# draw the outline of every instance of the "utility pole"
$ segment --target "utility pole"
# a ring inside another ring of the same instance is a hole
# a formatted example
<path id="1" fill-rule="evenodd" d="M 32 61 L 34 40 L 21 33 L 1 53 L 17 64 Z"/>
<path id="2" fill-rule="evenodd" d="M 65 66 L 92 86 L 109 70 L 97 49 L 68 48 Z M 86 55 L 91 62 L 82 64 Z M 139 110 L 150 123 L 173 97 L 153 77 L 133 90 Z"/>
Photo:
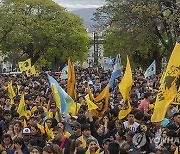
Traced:
<path id="1" fill-rule="evenodd" d="M 95 31 L 94 33 L 94 65 L 97 66 L 98 66 L 98 35 Z"/>

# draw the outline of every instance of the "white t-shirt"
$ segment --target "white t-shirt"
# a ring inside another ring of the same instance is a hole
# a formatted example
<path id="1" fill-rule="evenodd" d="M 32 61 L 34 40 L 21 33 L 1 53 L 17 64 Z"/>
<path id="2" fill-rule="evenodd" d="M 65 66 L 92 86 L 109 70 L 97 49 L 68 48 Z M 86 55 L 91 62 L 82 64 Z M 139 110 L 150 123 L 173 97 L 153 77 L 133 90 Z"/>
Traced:
<path id="1" fill-rule="evenodd" d="M 139 123 L 135 122 L 131 125 L 130 124 L 130 129 L 131 131 L 136 132 L 137 129 L 139 125 Z M 128 127 L 128 121 L 124 121 L 126 122 L 123 122 L 124 128 L 127 129 Z"/>

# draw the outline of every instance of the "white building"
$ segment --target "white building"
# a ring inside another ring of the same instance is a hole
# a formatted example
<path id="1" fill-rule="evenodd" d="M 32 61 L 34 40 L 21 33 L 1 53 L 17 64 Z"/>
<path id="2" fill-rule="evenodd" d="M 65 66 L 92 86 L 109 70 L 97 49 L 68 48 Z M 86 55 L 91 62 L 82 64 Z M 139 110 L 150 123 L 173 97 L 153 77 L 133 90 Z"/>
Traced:
<path id="1" fill-rule="evenodd" d="M 1 50 L 0 52 L 0 73 L 7 73 L 12 71 L 12 64 L 8 61 L 8 57 L 5 55 L 4 56 Z"/>

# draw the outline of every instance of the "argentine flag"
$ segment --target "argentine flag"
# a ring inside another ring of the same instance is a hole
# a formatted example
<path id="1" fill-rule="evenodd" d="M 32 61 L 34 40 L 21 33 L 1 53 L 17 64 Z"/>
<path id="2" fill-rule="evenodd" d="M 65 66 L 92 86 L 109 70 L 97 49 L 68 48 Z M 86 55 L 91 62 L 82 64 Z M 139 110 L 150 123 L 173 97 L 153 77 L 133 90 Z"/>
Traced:
<path id="1" fill-rule="evenodd" d="M 114 67 L 110 80 L 110 88 L 113 88 L 114 86 L 114 80 L 120 76 L 122 75 L 122 73 L 120 67 L 119 59 L 118 54 L 115 61 L 115 63 Z"/>
<path id="2" fill-rule="evenodd" d="M 68 66 L 65 66 L 61 71 L 60 79 L 61 78 L 63 80 L 67 79 L 68 77 L 68 72 L 67 74 L 68 70 Z"/>
<path id="3" fill-rule="evenodd" d="M 110 69 L 113 64 L 113 61 L 111 56 L 110 56 L 108 65 L 108 69 Z"/>
<path id="4" fill-rule="evenodd" d="M 144 74 L 145 78 L 148 77 L 152 76 L 152 75 L 156 74 L 156 64 L 155 59 L 152 63 L 147 69 Z"/>
<path id="5" fill-rule="evenodd" d="M 48 75 L 48 78 L 52 89 L 53 97 L 56 103 L 56 106 L 60 108 L 60 112 L 63 114 L 64 114 L 68 113 L 74 101 L 73 100 L 62 88 L 59 84 L 52 76 Z"/>

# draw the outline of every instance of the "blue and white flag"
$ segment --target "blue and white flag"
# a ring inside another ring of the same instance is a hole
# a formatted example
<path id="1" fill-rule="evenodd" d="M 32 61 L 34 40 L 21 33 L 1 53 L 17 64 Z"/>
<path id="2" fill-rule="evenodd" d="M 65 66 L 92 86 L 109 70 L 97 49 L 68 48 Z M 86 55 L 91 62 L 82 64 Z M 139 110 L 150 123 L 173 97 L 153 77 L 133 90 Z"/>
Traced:
<path id="1" fill-rule="evenodd" d="M 65 66 L 61 71 L 60 79 L 61 78 L 63 80 L 67 79 L 68 77 L 68 66 Z"/>
<path id="2" fill-rule="evenodd" d="M 155 59 L 152 63 L 147 69 L 144 74 L 145 78 L 148 77 L 152 76 L 152 75 L 156 74 L 156 64 Z"/>
<path id="3" fill-rule="evenodd" d="M 73 100 L 62 88 L 59 84 L 52 76 L 48 75 L 48 78 L 52 89 L 53 97 L 56 103 L 56 106 L 59 107 L 62 114 L 68 113 L 74 101 Z"/>
<path id="4" fill-rule="evenodd" d="M 115 63 L 114 67 L 110 80 L 110 88 L 113 88 L 114 86 L 114 80 L 120 76 L 122 75 L 122 73 L 120 67 L 119 59 L 118 54 L 115 61 Z"/>
<path id="5" fill-rule="evenodd" d="M 110 69 L 113 64 L 113 61 L 111 56 L 110 56 L 108 65 L 108 69 Z"/>

